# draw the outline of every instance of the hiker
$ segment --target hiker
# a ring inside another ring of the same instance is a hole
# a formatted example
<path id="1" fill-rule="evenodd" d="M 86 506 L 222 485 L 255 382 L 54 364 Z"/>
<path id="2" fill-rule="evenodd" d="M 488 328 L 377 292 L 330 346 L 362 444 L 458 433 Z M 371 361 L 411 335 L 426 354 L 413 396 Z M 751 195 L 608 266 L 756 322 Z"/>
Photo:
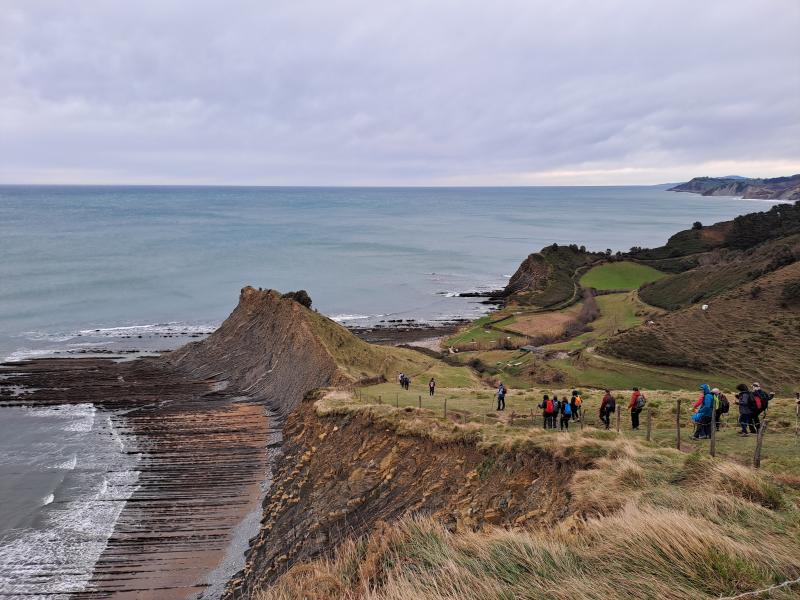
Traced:
<path id="1" fill-rule="evenodd" d="M 432 377 L 430 380 L 428 385 L 429 389 L 429 394 L 431 397 L 434 396 L 435 392 L 436 383 L 434 378 Z"/>
<path id="2" fill-rule="evenodd" d="M 755 404 L 753 397 L 746 384 L 743 383 L 736 386 L 737 392 L 735 395 L 736 403 L 739 408 L 739 423 L 741 427 L 740 436 L 748 436 L 748 428 L 751 432 L 755 432 L 752 420 Z"/>
<path id="3" fill-rule="evenodd" d="M 719 388 L 713 388 L 712 393 L 714 396 L 714 416 L 715 430 L 720 431 L 721 418 L 722 414 L 728 413 L 730 408 L 730 404 L 725 394 L 720 391 Z"/>
<path id="4" fill-rule="evenodd" d="M 710 426 L 714 412 L 714 396 L 708 384 L 702 384 L 700 388 L 702 392 L 702 397 L 698 402 L 696 411 L 693 417 L 696 427 L 694 435 L 694 439 L 706 439 L 710 438 Z"/>
<path id="5" fill-rule="evenodd" d="M 405 374 L 401 371 L 398 376 L 398 381 L 399 385 L 403 388 L 405 387 Z"/>
<path id="6" fill-rule="evenodd" d="M 605 394 L 601 402 L 600 409 L 600 420 L 604 423 L 607 430 L 610 428 L 610 417 L 611 413 L 615 412 L 616 404 L 615 400 L 609 389 L 605 389 Z"/>
<path id="7" fill-rule="evenodd" d="M 560 402 L 559 407 L 560 420 L 559 421 L 559 429 L 562 431 L 567 430 L 568 432 L 569 423 L 572 413 L 571 402 L 566 399 L 564 401 Z"/>
<path id="8" fill-rule="evenodd" d="M 500 411 L 505 410 L 505 398 L 507 391 L 503 383 L 501 381 L 498 386 L 497 393 L 496 392 L 497 398 L 497 410 Z"/>
<path id="9" fill-rule="evenodd" d="M 407 390 L 409 390 L 411 381 L 409 376 L 405 375 L 404 378 L 404 388 Z"/>
<path id="10" fill-rule="evenodd" d="M 757 432 L 760 427 L 760 415 L 764 413 L 768 408 L 769 401 L 774 397 L 774 394 L 768 393 L 760 387 L 759 383 L 755 382 L 753 385 L 753 389 L 752 393 L 755 404 L 755 411 L 753 417 L 753 424 Z"/>
<path id="11" fill-rule="evenodd" d="M 572 412 L 572 419 L 577 422 L 581 420 L 580 410 L 582 403 L 582 398 L 577 390 L 572 390 L 572 396 L 570 401 Z"/>
<path id="12" fill-rule="evenodd" d="M 555 404 L 548 394 L 544 394 L 542 401 L 538 406 L 543 412 L 543 428 L 546 430 L 554 427 Z"/>
<path id="13" fill-rule="evenodd" d="M 544 394 L 541 402 L 538 406 L 542 411 L 543 427 L 546 431 L 549 427 L 549 416 L 553 408 L 553 404 L 548 394 Z"/>
<path id="14" fill-rule="evenodd" d="M 629 409 L 631 414 L 631 424 L 633 430 L 638 430 L 639 426 L 639 416 L 645 405 L 646 401 L 644 394 L 640 391 L 638 387 L 634 387 L 629 405 Z"/>

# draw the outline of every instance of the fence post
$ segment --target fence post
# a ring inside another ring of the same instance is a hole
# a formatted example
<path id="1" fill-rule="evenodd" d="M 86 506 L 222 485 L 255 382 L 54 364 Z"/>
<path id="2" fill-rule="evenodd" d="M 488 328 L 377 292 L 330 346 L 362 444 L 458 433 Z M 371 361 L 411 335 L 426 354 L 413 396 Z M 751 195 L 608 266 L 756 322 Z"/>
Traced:
<path id="1" fill-rule="evenodd" d="M 396 393 L 396 408 L 399 408 L 399 393 Z"/>
<path id="2" fill-rule="evenodd" d="M 514 411 L 512 410 L 509 416 L 509 425 L 513 426 L 515 415 Z"/>
<path id="3" fill-rule="evenodd" d="M 767 425 L 767 419 L 765 418 L 761 423 L 758 431 L 756 444 L 753 461 L 753 465 L 756 469 L 760 468 L 762 448 L 763 440 Z"/>
<path id="4" fill-rule="evenodd" d="M 418 398 L 418 406 L 420 410 L 421 408 L 421 395 L 419 395 Z"/>
<path id="5" fill-rule="evenodd" d="M 712 405 L 712 410 L 710 438 L 710 455 L 715 458 L 716 454 L 716 413 Z"/>
<path id="6" fill-rule="evenodd" d="M 676 447 L 679 451 L 681 448 L 681 433 L 680 429 L 681 423 L 681 399 L 677 399 L 676 420 Z"/>
<path id="7" fill-rule="evenodd" d="M 444 411 L 443 415 L 445 420 L 447 419 L 447 398 L 445 395 L 444 402 Z"/>
<path id="8" fill-rule="evenodd" d="M 652 438 L 652 409 L 648 407 L 647 419 L 646 440 L 649 442 Z"/>
<path id="9" fill-rule="evenodd" d="M 617 406 L 616 415 L 616 430 L 619 434 L 620 431 L 621 415 L 621 408 Z"/>
<path id="10" fill-rule="evenodd" d="M 465 426 L 468 422 L 468 417 L 467 412 L 464 412 L 463 415 L 463 423 Z"/>
<path id="11" fill-rule="evenodd" d="M 379 395 L 378 398 L 378 404 L 382 404 L 382 395 Z"/>

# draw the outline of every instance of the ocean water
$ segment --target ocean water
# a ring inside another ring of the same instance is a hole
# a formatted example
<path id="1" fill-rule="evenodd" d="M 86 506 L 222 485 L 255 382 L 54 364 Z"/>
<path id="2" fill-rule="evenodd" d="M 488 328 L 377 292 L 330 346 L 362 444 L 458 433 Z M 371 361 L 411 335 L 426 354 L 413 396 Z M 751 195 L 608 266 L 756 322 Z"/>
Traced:
<path id="1" fill-rule="evenodd" d="M 710 223 L 768 207 L 769 203 L 731 198 L 711 198 L 666 192 L 664 187 L 500 188 L 410 189 L 0 186 L 0 360 L 105 349 L 161 349 L 175 346 L 212 330 L 235 306 L 242 285 L 309 291 L 318 310 L 344 323 L 364 325 L 399 319 L 435 321 L 480 314 L 486 308 L 474 299 L 453 297 L 456 292 L 490 290 L 502 287 L 524 257 L 550 243 L 574 243 L 598 250 L 660 245 L 675 232 L 697 220 Z M 116 432 L 125 419 L 83 405 L 57 408 L 0 408 L 0 596 L 58 598 L 84 586 L 125 502 L 136 487 L 135 460 L 123 453 Z"/>
<path id="2" fill-rule="evenodd" d="M 0 598 L 46 598 L 50 600 L 67 599 L 70 593 L 83 589 L 125 503 L 135 489 L 137 476 L 135 455 L 125 454 L 121 436 L 115 435 L 122 417 L 100 412 L 90 404 L 49 408 L 7 407 L 0 409 L 0 561 Z"/>
<path id="3" fill-rule="evenodd" d="M 21 358 L 63 351 L 93 350 L 99 346 L 160 348 L 173 346 L 214 328 L 236 305 L 239 289 L 245 285 L 283 290 L 308 289 L 316 308 L 344 323 L 368 324 L 395 319 L 439 320 L 480 314 L 485 308 L 477 300 L 451 297 L 456 292 L 501 288 L 524 257 L 546 245 L 575 243 L 599 250 L 657 245 L 698 219 L 706 224 L 770 206 L 762 201 L 706 197 L 664 191 L 666 187 L 411 188 L 283 188 L 0 186 L 0 358 Z"/>

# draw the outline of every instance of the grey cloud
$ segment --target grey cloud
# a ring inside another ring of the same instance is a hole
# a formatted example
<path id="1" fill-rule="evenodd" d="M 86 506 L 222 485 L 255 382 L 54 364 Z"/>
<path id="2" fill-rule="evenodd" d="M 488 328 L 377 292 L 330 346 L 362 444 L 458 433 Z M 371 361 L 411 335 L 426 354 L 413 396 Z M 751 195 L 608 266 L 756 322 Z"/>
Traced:
<path id="1" fill-rule="evenodd" d="M 22 0 L 4 3 L 0 27 L 0 181 L 100 181 L 295 184 L 513 183 L 548 182 L 548 172 L 570 172 L 575 183 L 588 183 L 605 170 L 626 182 L 626 168 L 651 181 L 677 173 L 693 176 L 701 165 L 723 161 L 732 168 L 778 170 L 800 164 L 800 5 L 794 0 L 748 0 L 558 2 L 520 1 L 360 2 L 104 2 L 88 0 L 78 3 Z"/>

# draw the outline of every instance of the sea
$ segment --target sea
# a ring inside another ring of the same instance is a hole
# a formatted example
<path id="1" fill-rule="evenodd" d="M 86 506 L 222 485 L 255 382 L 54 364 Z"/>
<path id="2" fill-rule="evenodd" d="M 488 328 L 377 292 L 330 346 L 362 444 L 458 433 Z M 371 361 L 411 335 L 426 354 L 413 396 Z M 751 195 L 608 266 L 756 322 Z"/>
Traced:
<path id="1" fill-rule="evenodd" d="M 659 246 L 672 234 L 698 221 L 708 224 L 770 207 L 770 202 L 667 192 L 667 186 L 468 188 L 175 187 L 135 186 L 19 186 L 0 186 L 0 359 L 11 362 L 42 356 L 81 356 L 92 353 L 166 350 L 209 333 L 235 308 L 240 288 L 247 285 L 284 291 L 307 289 L 317 310 L 344 324 L 370 326 L 401 322 L 434 323 L 478 316 L 487 309 L 478 299 L 459 297 L 458 293 L 499 290 L 526 256 L 552 243 L 583 245 L 592 250 L 626 250 L 633 246 Z M 0 597 L 58 598 L 83 588 L 125 502 L 136 487 L 136 464 L 119 439 L 125 415 L 104 413 L 89 404 L 46 408 L 0 407 Z"/>

